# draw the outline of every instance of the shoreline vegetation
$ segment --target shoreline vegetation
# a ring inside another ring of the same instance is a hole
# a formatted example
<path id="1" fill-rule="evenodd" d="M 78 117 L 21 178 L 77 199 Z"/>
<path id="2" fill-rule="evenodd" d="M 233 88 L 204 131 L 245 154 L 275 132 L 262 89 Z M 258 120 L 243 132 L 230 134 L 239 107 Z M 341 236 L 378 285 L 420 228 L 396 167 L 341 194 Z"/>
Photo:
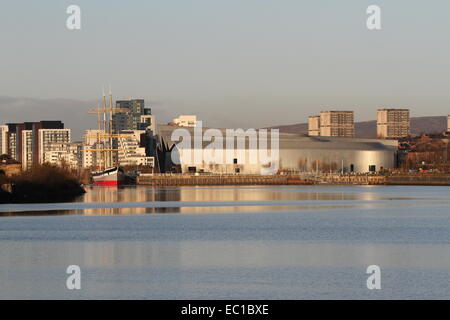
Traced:
<path id="1" fill-rule="evenodd" d="M 30 203 L 63 202 L 72 201 L 76 197 L 85 193 L 85 191 L 76 175 L 67 168 L 45 164 L 34 167 L 28 171 L 9 177 L 5 175 L 0 175 L 0 203 Z"/>

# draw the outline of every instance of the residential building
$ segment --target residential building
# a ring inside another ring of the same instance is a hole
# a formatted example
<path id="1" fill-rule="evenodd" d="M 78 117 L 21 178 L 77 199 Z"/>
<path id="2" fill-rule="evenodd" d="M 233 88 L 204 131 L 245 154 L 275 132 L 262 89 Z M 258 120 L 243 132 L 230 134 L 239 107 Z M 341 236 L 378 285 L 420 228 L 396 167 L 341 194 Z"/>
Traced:
<path id="1" fill-rule="evenodd" d="M 7 154 L 12 158 L 22 163 L 22 168 L 26 170 L 39 163 L 42 163 L 40 156 L 42 153 L 42 148 L 45 148 L 45 144 L 42 144 L 39 138 L 39 130 L 71 130 L 67 129 L 64 129 L 64 124 L 60 121 L 41 121 L 39 122 L 9 123 L 3 126 L 0 126 L 0 138 L 1 152 Z M 50 136 L 41 141 L 44 142 L 53 141 Z M 70 139 L 70 135 L 69 133 L 68 139 Z"/>
<path id="2" fill-rule="evenodd" d="M 60 166 L 64 165 L 74 169 L 82 168 L 83 159 L 82 161 L 82 151 L 83 143 L 81 142 L 68 143 L 64 142 L 56 142 L 48 145 L 47 152 L 46 150 L 44 154 L 45 162 L 48 163 Z"/>
<path id="3" fill-rule="evenodd" d="M 0 126 L 0 138 L 1 152 L 5 151 L 11 158 L 21 163 L 22 170 L 29 170 L 33 165 L 47 163 L 61 163 L 63 158 L 69 165 L 74 166 L 81 154 L 81 148 L 77 144 L 78 151 L 74 150 L 75 145 L 70 145 L 70 129 L 64 129 L 64 124 L 60 121 L 42 121 L 38 122 L 10 123 L 6 125 Z"/>
<path id="4" fill-rule="evenodd" d="M 320 116 L 310 116 L 308 119 L 308 135 L 311 136 L 320 136 Z"/>
<path id="5" fill-rule="evenodd" d="M 70 129 L 38 129 L 38 161 L 40 165 L 44 163 L 52 160 L 46 158 L 46 154 L 48 151 L 52 151 L 52 145 L 56 143 L 70 143 Z"/>
<path id="6" fill-rule="evenodd" d="M 112 131 L 114 134 L 118 134 L 123 131 L 136 130 L 145 130 L 149 127 L 154 127 L 154 118 L 151 114 L 151 108 L 145 106 L 145 102 L 144 99 L 131 99 L 127 100 L 116 100 L 116 108 L 120 108 L 121 111 L 113 114 L 112 119 Z M 118 157 L 117 151 L 112 151 L 112 161 L 116 164 Z M 112 145 L 112 149 L 117 149 L 118 145 L 117 140 L 113 138 Z"/>
<path id="7" fill-rule="evenodd" d="M 354 111 L 321 111 L 320 114 L 320 136 L 333 137 L 355 137 L 354 122 Z"/>
<path id="8" fill-rule="evenodd" d="M 145 137 L 146 130 L 131 130 L 127 131 L 123 131 L 119 134 L 124 135 L 118 138 L 118 159 L 119 165 L 124 166 L 145 166 L 154 167 L 155 163 L 155 158 L 151 156 L 146 156 L 146 149 L 142 142 Z"/>
<path id="9" fill-rule="evenodd" d="M 13 159 L 17 161 L 20 161 L 21 154 L 19 146 L 19 142 L 17 138 L 18 136 L 17 132 L 19 131 L 18 129 L 20 124 L 16 123 L 9 123 L 5 125 L 7 126 L 6 134 L 6 150 L 8 155 Z"/>
<path id="10" fill-rule="evenodd" d="M 153 115 L 141 115 L 140 120 L 140 126 L 139 130 L 151 130 L 154 132 L 156 127 L 156 123 L 155 116 Z"/>
<path id="11" fill-rule="evenodd" d="M 97 150 L 104 148 L 101 144 L 102 138 L 101 136 L 105 134 L 105 130 L 98 130 L 90 129 L 85 131 L 83 137 L 82 158 L 82 168 L 95 168 L 100 165 L 101 155 L 101 151 Z M 96 151 L 90 151 L 95 150 Z"/>
<path id="12" fill-rule="evenodd" d="M 30 169 L 33 165 L 33 130 L 27 129 L 29 130 L 22 130 L 21 133 L 21 151 L 22 155 L 21 156 L 22 170 L 26 170 Z"/>
<path id="13" fill-rule="evenodd" d="M 379 109 L 377 112 L 377 137 L 387 139 L 396 139 L 405 137 L 409 136 L 410 132 L 410 114 L 409 109 Z"/>
<path id="14" fill-rule="evenodd" d="M 6 125 L 0 125 L 0 155 L 4 154 L 8 154 L 8 126 Z"/>
<path id="15" fill-rule="evenodd" d="M 105 134 L 105 132 L 104 130 L 92 129 L 87 129 L 89 130 L 85 130 L 85 134 L 83 136 L 84 141 L 83 141 L 85 145 L 91 146 L 100 141 L 101 141 L 101 136 Z"/>
<path id="16" fill-rule="evenodd" d="M 141 116 L 147 115 L 151 115 L 151 108 L 145 107 L 145 103 L 144 99 L 131 99 L 129 100 L 120 100 L 116 101 L 116 108 L 128 110 L 123 112 L 114 113 L 112 119 L 112 125 L 113 133 L 118 133 L 124 130 L 140 130 L 146 123 L 142 124 L 141 120 Z"/>
<path id="17" fill-rule="evenodd" d="M 8 155 L 12 157 L 11 158 L 16 160 L 19 159 L 17 145 L 17 135 L 15 131 L 9 131 L 8 134 Z"/>
<path id="18" fill-rule="evenodd" d="M 126 113 L 114 113 L 112 116 L 112 123 L 113 133 L 117 133 L 121 131 L 129 129 L 128 128 L 128 114 Z"/>

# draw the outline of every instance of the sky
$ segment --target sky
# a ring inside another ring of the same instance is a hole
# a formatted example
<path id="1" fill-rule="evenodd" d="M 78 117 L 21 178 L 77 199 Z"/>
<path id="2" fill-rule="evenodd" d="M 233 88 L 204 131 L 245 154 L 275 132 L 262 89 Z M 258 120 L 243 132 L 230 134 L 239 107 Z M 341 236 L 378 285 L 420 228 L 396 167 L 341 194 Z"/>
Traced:
<path id="1" fill-rule="evenodd" d="M 95 118 L 85 112 L 90 108 L 96 107 L 104 87 L 111 85 L 114 99 L 131 98 L 144 98 L 161 124 L 181 114 L 195 114 L 209 127 L 253 128 L 306 122 L 308 116 L 323 110 L 354 109 L 356 121 L 376 119 L 376 108 L 393 107 L 410 108 L 412 116 L 450 115 L 450 0 L 369 0 L 136 0 L 132 1 L 104 0 L 58 0 L 50 1 L 0 0 L 0 123 L 60 118 L 78 137 L 84 129 L 95 126 Z M 71 3 L 81 7 L 81 30 L 70 31 L 66 27 L 66 9 Z M 380 6 L 382 30 L 370 31 L 366 28 L 367 7 L 374 4 Z"/>

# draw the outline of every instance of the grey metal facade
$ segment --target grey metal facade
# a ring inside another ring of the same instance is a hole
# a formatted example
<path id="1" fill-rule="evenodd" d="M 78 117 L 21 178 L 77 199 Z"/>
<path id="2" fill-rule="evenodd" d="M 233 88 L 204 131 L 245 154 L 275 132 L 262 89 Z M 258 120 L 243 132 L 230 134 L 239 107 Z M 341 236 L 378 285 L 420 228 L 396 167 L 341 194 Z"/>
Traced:
<path id="1" fill-rule="evenodd" d="M 396 164 L 397 149 L 398 142 L 394 140 L 333 137 L 314 137 L 298 134 L 287 134 L 281 133 L 279 137 L 279 161 L 278 166 L 280 171 L 333 173 L 338 172 L 347 172 L 363 173 L 385 169 L 394 168 Z M 180 164 L 183 172 L 190 168 L 195 167 L 196 171 L 216 173 L 230 173 L 257 174 L 265 164 L 261 163 L 253 164 L 227 164 L 213 163 L 197 164 L 185 162 Z M 158 134 L 163 142 L 167 145 L 167 150 L 177 143 L 171 140 L 171 133 L 177 127 L 158 126 Z M 210 143 L 205 141 L 203 148 Z M 186 129 L 193 133 L 193 129 Z M 234 167 L 239 168 L 236 172 Z"/>

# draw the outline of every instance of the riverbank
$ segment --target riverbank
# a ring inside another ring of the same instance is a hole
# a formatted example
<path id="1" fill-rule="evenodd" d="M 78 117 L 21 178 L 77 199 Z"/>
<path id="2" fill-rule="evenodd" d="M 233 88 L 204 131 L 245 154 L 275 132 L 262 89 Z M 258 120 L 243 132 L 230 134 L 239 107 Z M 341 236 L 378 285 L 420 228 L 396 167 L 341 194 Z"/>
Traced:
<path id="1" fill-rule="evenodd" d="M 406 174 L 404 175 L 391 175 L 386 178 L 386 185 L 415 185 L 446 186 L 450 186 L 450 174 Z"/>
<path id="2" fill-rule="evenodd" d="M 310 185 L 314 184 L 314 181 L 302 175 L 197 175 L 141 175 L 137 177 L 136 183 L 140 185 L 165 186 L 190 186 L 194 185 L 205 186 L 236 185 Z"/>
<path id="3" fill-rule="evenodd" d="M 406 174 L 383 175 L 379 174 L 322 174 L 317 175 L 313 174 L 294 174 L 272 175 L 180 175 L 182 174 L 166 175 L 157 174 L 142 175 L 138 177 L 136 183 L 139 185 L 164 186 L 209 186 L 232 185 L 437 185 L 450 186 L 450 175 L 446 174 Z"/>
<path id="4" fill-rule="evenodd" d="M 84 189 L 72 173 L 68 170 L 54 166 L 47 165 L 44 165 L 33 168 L 32 170 L 7 178 L 3 176 L 0 185 L 0 203 L 30 203 L 59 202 L 72 201 L 75 197 L 85 193 Z"/>
<path id="5" fill-rule="evenodd" d="M 418 173 L 404 173 L 402 174 L 370 175 L 327 175 L 318 177 L 318 181 L 323 184 L 341 184 L 345 185 L 349 184 L 364 185 L 405 185 L 428 186 L 450 186 L 450 174 L 432 174 L 426 173 L 422 174 Z"/>

